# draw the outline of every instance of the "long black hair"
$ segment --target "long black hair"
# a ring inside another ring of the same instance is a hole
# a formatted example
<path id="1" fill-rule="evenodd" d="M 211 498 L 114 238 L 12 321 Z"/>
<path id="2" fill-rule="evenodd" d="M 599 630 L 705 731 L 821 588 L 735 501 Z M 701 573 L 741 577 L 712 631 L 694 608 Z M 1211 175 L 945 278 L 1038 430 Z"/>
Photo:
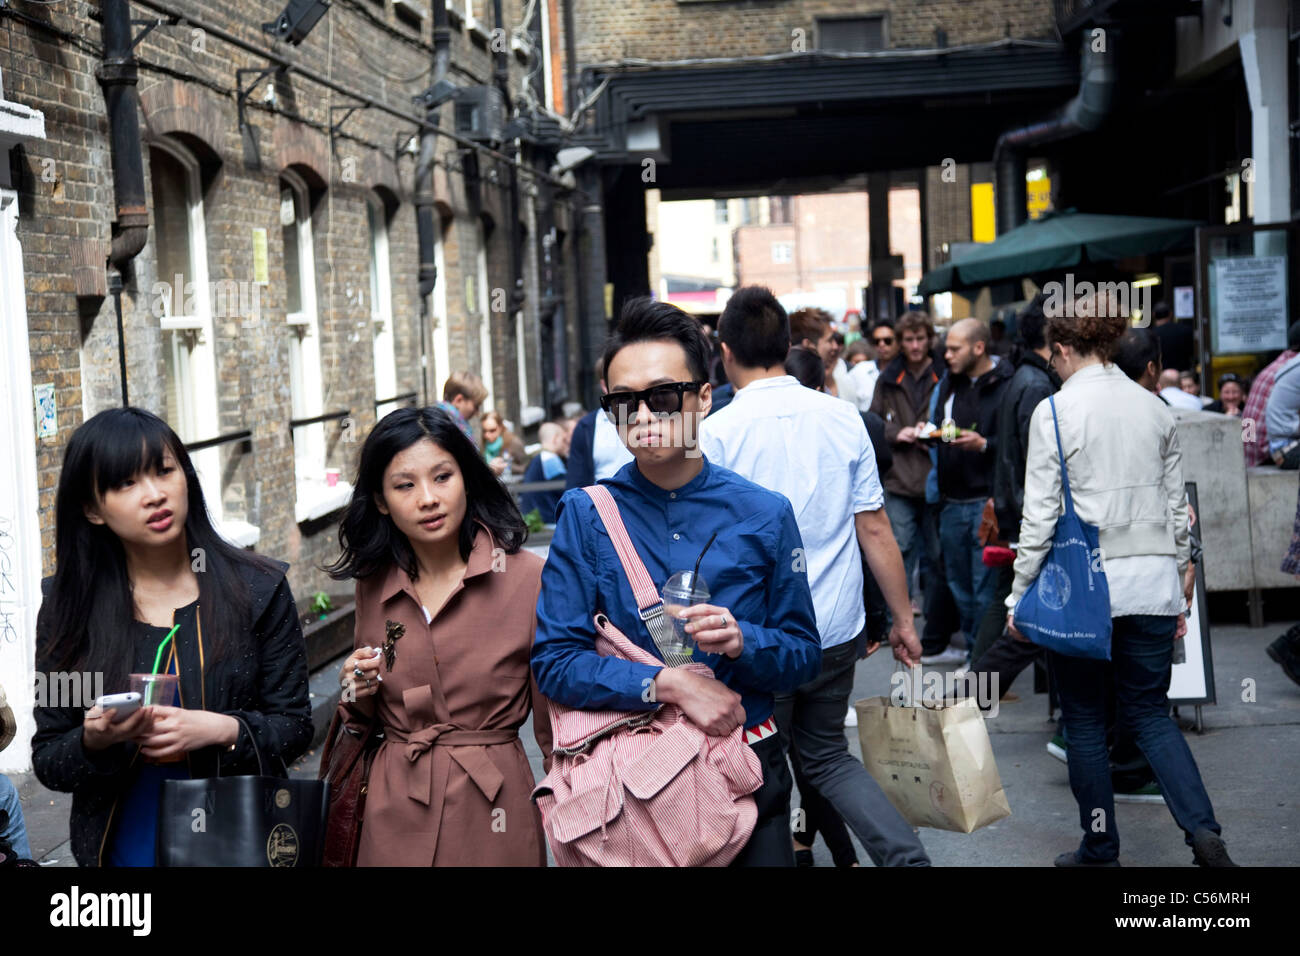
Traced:
<path id="1" fill-rule="evenodd" d="M 527 527 L 512 496 L 492 472 L 472 442 L 440 407 L 401 408 L 385 416 L 373 429 L 363 445 L 352 499 L 339 526 L 340 558 L 323 569 L 335 579 L 366 578 L 396 564 L 414 578 L 418 577 L 418 561 L 408 539 L 376 505 L 376 496 L 383 493 L 383 474 L 395 456 L 422 440 L 430 440 L 453 456 L 461 472 L 467 500 L 466 512 L 457 536 L 461 560 L 469 560 L 478 521 L 485 525 L 507 554 L 517 553 L 527 538 Z"/>
<path id="2" fill-rule="evenodd" d="M 44 657 L 52 668 L 103 672 L 106 687 L 124 686 L 134 652 L 131 630 L 135 609 L 124 546 L 112 529 L 89 522 L 84 510 L 97 507 L 103 494 L 144 471 L 161 469 L 165 451 L 170 451 L 186 479 L 188 510 L 184 528 L 189 554 L 201 548 L 205 568 L 198 575 L 200 610 L 206 654 L 216 661 L 246 641 L 250 625 L 249 584 L 242 574 L 243 569 L 276 570 L 271 561 L 240 549 L 223 539 L 213 526 L 193 463 L 180 438 L 162 419 L 145 409 L 126 407 L 106 410 L 89 419 L 74 432 L 66 447 L 56 498 L 56 569 L 44 613 L 50 643 Z"/>

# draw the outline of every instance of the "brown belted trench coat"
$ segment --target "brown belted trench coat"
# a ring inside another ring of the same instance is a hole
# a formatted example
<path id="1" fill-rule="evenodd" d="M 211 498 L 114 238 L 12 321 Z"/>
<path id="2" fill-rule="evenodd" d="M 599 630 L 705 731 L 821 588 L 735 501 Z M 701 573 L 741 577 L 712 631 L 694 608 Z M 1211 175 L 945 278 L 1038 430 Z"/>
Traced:
<path id="1" fill-rule="evenodd" d="M 547 860 L 540 817 L 529 797 L 535 781 L 517 731 L 533 709 L 535 737 L 549 766 L 550 718 L 531 673 L 530 660 L 543 559 L 527 551 L 507 555 L 480 524 L 463 580 L 428 625 L 410 577 L 397 566 L 358 582 L 355 647 L 383 645 L 387 620 L 405 624 L 391 672 L 385 665 L 376 705 L 386 733 L 371 770 L 358 858 L 358 866 L 544 866 Z"/>

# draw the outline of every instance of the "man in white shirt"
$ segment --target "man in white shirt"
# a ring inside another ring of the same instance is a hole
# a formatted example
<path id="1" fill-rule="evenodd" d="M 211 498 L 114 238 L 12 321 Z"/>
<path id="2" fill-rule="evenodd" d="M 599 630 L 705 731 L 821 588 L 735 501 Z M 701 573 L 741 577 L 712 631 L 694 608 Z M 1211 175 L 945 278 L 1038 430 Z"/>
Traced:
<path id="1" fill-rule="evenodd" d="M 1165 368 L 1160 374 L 1158 394 L 1172 407 L 1196 410 L 1202 410 L 1203 406 L 1199 398 L 1183 390 L 1180 384 L 1180 375 L 1177 370 Z"/>
<path id="2" fill-rule="evenodd" d="M 902 559 L 891 530 L 870 440 L 860 415 L 852 405 L 800 385 L 783 367 L 792 337 L 786 313 L 769 289 L 745 286 L 733 295 L 718 322 L 724 366 L 737 394 L 730 405 L 701 423 L 699 444 L 706 458 L 786 497 L 792 504 L 804 548 L 790 560 L 805 563 L 823 649 L 822 670 L 817 678 L 777 702 L 777 728 L 789 738 L 796 769 L 840 814 L 878 865 L 930 865 L 920 841 L 858 760 L 849 753 L 843 730 L 857 660 L 864 654 L 856 642 L 865 627 L 860 547 L 892 611 L 893 625 L 888 638 L 897 659 L 913 667 L 920 662 L 920 643 L 914 629 Z"/>

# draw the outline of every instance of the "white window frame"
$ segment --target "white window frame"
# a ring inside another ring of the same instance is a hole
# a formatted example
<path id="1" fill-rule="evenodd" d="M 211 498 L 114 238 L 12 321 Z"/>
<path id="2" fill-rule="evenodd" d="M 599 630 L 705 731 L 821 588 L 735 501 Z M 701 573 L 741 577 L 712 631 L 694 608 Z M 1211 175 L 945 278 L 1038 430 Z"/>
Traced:
<path id="1" fill-rule="evenodd" d="M 178 422 L 171 423 L 184 442 L 192 442 L 216 437 L 220 433 L 214 336 L 206 246 L 205 216 L 200 166 L 197 158 L 180 144 L 168 139 L 157 139 L 149 144 L 151 148 L 167 154 L 184 169 L 189 247 L 189 272 L 185 276 L 194 286 L 194 312 L 185 315 L 186 289 L 174 289 L 160 322 L 163 338 L 162 348 L 172 351 L 172 363 L 177 379 Z M 221 526 L 224 513 L 222 498 L 220 446 L 193 452 L 191 459 L 199 478 L 209 512 L 215 524 Z M 174 276 L 159 276 L 160 281 L 174 283 Z"/>
<path id="2" fill-rule="evenodd" d="M 794 259 L 793 252 L 793 242 L 789 240 L 772 241 L 771 247 L 772 259 L 772 264 L 792 264 Z M 784 250 L 785 254 L 785 258 L 778 258 L 777 253 L 778 248 Z"/>
<path id="3" fill-rule="evenodd" d="M 311 213 L 311 194 L 306 181 L 294 171 L 286 169 L 280 172 L 280 181 L 293 195 L 294 223 L 297 235 L 300 311 L 285 315 L 290 334 L 290 354 L 289 369 L 292 419 L 309 418 L 323 414 L 322 356 L 316 293 L 316 278 Z M 341 480 L 335 487 L 327 487 L 325 480 L 326 452 L 325 423 L 317 423 L 293 429 L 296 500 L 296 518 L 299 523 L 321 517 L 346 503 L 351 487 Z"/>
<path id="4" fill-rule="evenodd" d="M 555 108 L 551 59 L 551 29 L 549 4 L 543 0 L 539 0 L 542 20 L 542 39 L 541 48 L 544 94 L 544 104 L 547 110 L 554 112 Z"/>
<path id="5" fill-rule="evenodd" d="M 442 387 L 451 374 L 450 351 L 450 340 L 448 329 L 447 285 L 449 277 L 445 267 L 441 220 L 435 215 L 435 230 L 434 259 L 436 279 L 428 301 L 432 339 L 433 378 L 431 396 L 435 403 L 442 398 Z"/>
<path id="6" fill-rule="evenodd" d="M 476 305 L 480 316 L 480 350 L 482 367 L 480 373 L 488 393 L 481 410 L 496 410 L 495 397 L 494 369 L 490 329 L 490 318 L 491 314 L 488 287 L 486 236 L 483 223 L 480 219 L 475 226 L 476 281 L 478 292 Z"/>
<path id="7" fill-rule="evenodd" d="M 370 243 L 371 313 L 373 340 L 375 399 L 391 398 L 397 391 L 395 340 L 391 291 L 392 287 L 388 235 L 388 209 L 378 194 L 372 192 L 366 199 Z M 376 419 L 381 418 L 396 408 L 396 404 L 391 402 L 376 407 Z"/>

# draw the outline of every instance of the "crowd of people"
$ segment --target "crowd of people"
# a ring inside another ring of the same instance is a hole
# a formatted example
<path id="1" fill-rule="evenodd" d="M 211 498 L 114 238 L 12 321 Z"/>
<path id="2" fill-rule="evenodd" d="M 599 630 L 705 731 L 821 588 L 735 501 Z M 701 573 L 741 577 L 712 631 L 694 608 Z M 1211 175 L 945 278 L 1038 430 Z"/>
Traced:
<path id="1" fill-rule="evenodd" d="M 1100 296 L 1077 318 L 1046 315 L 1041 295 L 1016 316 L 1015 330 L 962 318 L 941 335 L 923 311 L 841 335 L 820 309 L 787 313 L 768 289 L 746 286 L 733 295 L 717 322 L 716 341 L 676 306 L 643 298 L 626 302 L 599 361 L 600 409 L 542 424 L 531 460 L 472 372 L 451 375 L 436 406 L 392 411 L 367 436 L 329 575 L 356 586 L 356 644 L 339 673 L 344 718 L 378 743 L 357 854 L 357 865 L 546 865 L 546 836 L 519 730 L 529 718 L 548 771 L 557 755 L 549 710 L 649 713 L 668 703 L 709 736 L 740 735 L 761 774 L 754 825 L 732 865 L 809 865 L 819 832 L 839 866 L 858 865 L 851 832 L 877 865 L 929 866 L 921 840 L 848 747 L 844 733 L 857 663 L 887 644 L 902 667 L 958 665 L 970 688 L 987 671 L 1003 695 L 1026 667 L 1044 666 L 1061 702 L 1061 724 L 1048 749 L 1067 761 L 1083 839 L 1056 866 L 1117 866 L 1116 793 L 1164 799 L 1200 866 L 1232 866 L 1210 800 L 1166 698 L 1175 645 L 1185 632 L 1195 563 L 1173 405 L 1204 404 L 1180 378 L 1192 356 L 1181 330 L 1158 311 L 1153 329 L 1134 329 Z M 80 865 L 149 866 L 155 858 L 159 793 L 165 779 L 255 772 L 259 755 L 291 764 L 312 739 L 306 650 L 283 564 L 228 546 L 213 529 L 190 457 L 173 429 L 151 412 L 123 407 L 95 415 L 69 441 L 56 499 L 57 561 L 38 620 L 36 670 L 102 670 L 114 685 L 147 668 L 162 635 L 174 633 L 164 671 L 179 676 L 175 698 L 120 719 L 97 708 L 37 706 L 34 765 L 45 786 L 72 793 L 71 848 Z M 1080 518 L 1099 527 L 1114 632 L 1109 662 L 1063 656 L 1023 639 L 1014 610 L 1042 568 L 1061 511 L 1066 478 Z M 606 514 L 586 487 L 607 489 L 629 541 L 656 588 L 685 569 L 707 584 L 707 599 L 685 608 L 679 620 L 713 675 L 600 653 L 596 631 L 607 624 L 662 662 L 664 655 Z M 1300 462 L 1300 322 L 1283 354 L 1250 382 L 1221 377 L 1215 411 L 1243 417 L 1248 461 Z M 13 796 L 0 790 L 0 854 L 27 849 Z M 524 549 L 527 511 L 554 527 L 546 561 Z M 1289 635 L 1269 651 L 1299 683 L 1300 637 Z M 514 497 L 503 476 L 566 483 Z M 1300 572 L 1300 514 L 1290 564 Z M 797 786 L 802 813 L 792 831 L 791 800 Z M 196 546 L 207 554 L 202 573 L 190 561 Z"/>

